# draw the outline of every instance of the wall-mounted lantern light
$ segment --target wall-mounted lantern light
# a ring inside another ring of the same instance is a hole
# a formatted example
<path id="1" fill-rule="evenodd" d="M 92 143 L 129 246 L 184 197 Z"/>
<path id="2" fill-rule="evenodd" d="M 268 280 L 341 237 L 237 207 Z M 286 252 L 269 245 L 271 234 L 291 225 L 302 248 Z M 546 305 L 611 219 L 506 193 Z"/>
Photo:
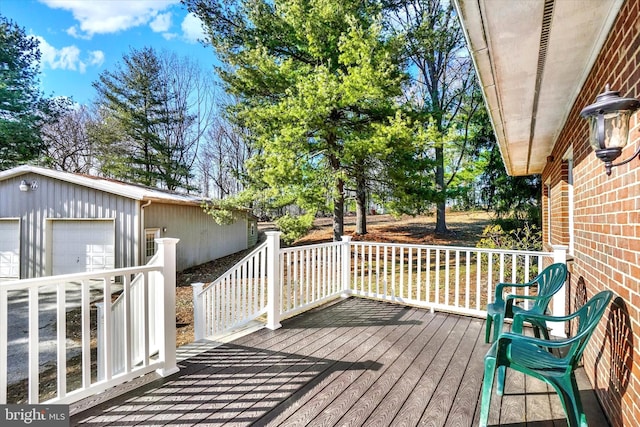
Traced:
<path id="1" fill-rule="evenodd" d="M 622 150 L 628 141 L 629 133 L 629 120 L 633 113 L 640 108 L 640 100 L 633 98 L 621 98 L 618 91 L 611 91 L 609 85 L 606 85 L 605 91 L 597 95 L 595 103 L 589 105 L 582 110 L 580 115 L 589 121 L 590 135 L 590 143 L 598 158 L 605 162 L 605 168 L 607 175 L 611 175 L 611 168 L 628 163 L 640 154 L 640 146 L 631 158 L 615 164 L 611 163 L 621 155 Z"/>
<path id="2" fill-rule="evenodd" d="M 20 191 L 23 192 L 27 192 L 30 190 L 32 191 L 37 189 L 38 188 L 38 184 L 36 180 L 29 182 L 25 181 L 27 180 L 22 180 L 19 186 Z"/>

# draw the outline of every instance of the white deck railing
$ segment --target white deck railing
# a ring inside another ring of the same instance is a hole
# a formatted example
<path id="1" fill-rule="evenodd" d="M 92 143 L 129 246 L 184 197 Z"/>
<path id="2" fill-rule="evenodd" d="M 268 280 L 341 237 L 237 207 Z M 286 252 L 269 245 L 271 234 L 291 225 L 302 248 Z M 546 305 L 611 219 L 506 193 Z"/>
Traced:
<path id="1" fill-rule="evenodd" d="M 548 263 L 565 261 L 566 248 L 560 247 L 554 252 L 515 251 L 464 247 L 354 242 L 348 237 L 342 237 L 344 241 L 279 249 L 279 232 L 267 232 L 267 241 L 258 251 L 264 250 L 259 276 L 246 263 L 255 263 L 256 251 L 225 274 L 226 280 L 219 279 L 208 285 L 194 284 L 194 303 L 196 340 L 225 332 L 267 313 L 267 327 L 274 329 L 280 326 L 280 320 L 337 297 L 351 295 L 482 317 L 486 316 L 486 305 L 493 297 L 495 284 L 499 282 L 523 283 L 530 280 Z M 267 296 L 251 314 L 244 309 L 243 297 L 255 302 L 258 294 Z M 561 295 L 552 307 L 555 314 L 562 314 L 565 305 Z M 242 310 L 240 315 L 233 314 L 238 308 Z"/>
<path id="2" fill-rule="evenodd" d="M 194 334 L 196 340 L 219 334 L 231 328 L 240 326 L 266 313 L 266 290 L 267 258 L 270 253 L 266 242 L 256 248 L 233 267 L 213 282 L 208 284 L 200 283 L 192 284 L 194 296 Z"/>
<path id="3" fill-rule="evenodd" d="M 499 282 L 522 283 L 529 281 L 542 270 L 545 259 L 553 260 L 553 252 L 514 251 L 463 247 L 377 243 L 365 242 L 352 242 L 351 292 L 355 295 L 389 301 L 398 302 L 435 309 L 479 316 L 486 316 L 486 303 L 494 298 L 494 285 Z"/>
<path id="4" fill-rule="evenodd" d="M 128 285 L 125 280 L 124 290 L 128 288 L 128 292 L 122 292 L 111 305 L 111 340 L 107 341 L 105 335 L 106 331 L 104 319 L 105 302 L 96 303 L 97 310 L 97 341 L 98 345 L 97 364 L 97 372 L 98 380 L 104 379 L 105 371 L 105 353 L 100 347 L 106 342 L 110 342 L 111 364 L 112 375 L 120 374 L 127 371 L 129 366 L 144 364 L 147 354 L 156 355 L 159 350 L 159 346 L 163 312 L 159 309 L 162 283 L 162 277 L 158 271 L 150 271 L 136 274 Z M 157 254 L 149 261 L 148 265 L 157 265 L 159 261 Z"/>
<path id="5" fill-rule="evenodd" d="M 344 292 L 343 277 L 343 249 L 345 245 L 341 242 L 328 243 L 309 246 L 284 248 L 280 251 L 279 264 L 280 282 L 281 286 L 280 295 L 280 311 L 282 317 L 290 317 L 320 303 L 335 298 Z"/>
<path id="6" fill-rule="evenodd" d="M 17 400 L 32 403 L 70 403 L 100 392 L 154 370 L 165 376 L 177 371 L 175 352 L 175 246 L 178 239 L 158 239 L 158 258 L 147 266 L 30 279 L 0 284 L 0 404 L 6 404 L 9 384 L 9 367 L 13 373 L 24 368 L 11 382 L 28 379 L 27 395 Z M 157 355 L 150 348 L 150 305 L 156 305 L 162 316 L 155 326 L 160 329 Z M 40 365 L 55 365 L 56 386 L 53 395 L 40 384 Z M 123 314 L 120 327 L 114 323 L 111 298 L 112 290 L 122 285 Z M 68 310 L 79 311 L 81 331 L 71 331 L 67 324 Z M 92 313 L 92 304 L 101 300 L 104 305 L 104 317 L 98 321 Z M 136 317 L 130 314 L 134 307 L 142 311 L 142 331 L 137 331 Z M 118 370 L 114 369 L 117 364 L 113 348 L 121 348 L 124 367 Z M 144 276 L 141 292 L 132 289 L 131 285 L 138 275 Z M 140 348 L 144 350 L 140 362 L 133 350 Z M 102 330 L 99 340 L 93 332 L 99 326 Z M 79 335 L 79 345 L 75 348 L 73 334 Z M 151 286 L 157 287 L 154 298 L 150 290 Z M 97 367 L 97 358 L 102 360 L 101 367 Z M 152 286 L 149 276 L 156 276 Z M 23 324 L 26 332 L 17 331 Z M 69 358 L 77 349 L 77 357 Z M 115 338 L 122 335 L 122 341 Z"/>

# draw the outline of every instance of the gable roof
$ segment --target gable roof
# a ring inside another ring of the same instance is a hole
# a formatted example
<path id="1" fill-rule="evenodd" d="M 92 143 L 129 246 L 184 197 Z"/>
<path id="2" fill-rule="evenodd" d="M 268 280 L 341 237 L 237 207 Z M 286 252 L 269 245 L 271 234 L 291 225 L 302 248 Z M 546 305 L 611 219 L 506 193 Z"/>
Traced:
<path id="1" fill-rule="evenodd" d="M 533 0 L 525 1 L 503 0 L 453 0 L 463 27 L 469 50 L 472 56 L 507 172 L 511 175 L 527 175 L 541 173 L 581 89 L 625 0 Z"/>
<path id="2" fill-rule="evenodd" d="M 175 193 L 147 187 L 141 185 L 129 184 L 121 181 L 88 175 L 58 171 L 46 168 L 28 165 L 23 165 L 4 171 L 0 171 L 0 181 L 31 173 L 71 183 L 141 201 L 153 201 L 165 203 L 193 205 L 200 206 L 205 199 L 191 195 Z"/>

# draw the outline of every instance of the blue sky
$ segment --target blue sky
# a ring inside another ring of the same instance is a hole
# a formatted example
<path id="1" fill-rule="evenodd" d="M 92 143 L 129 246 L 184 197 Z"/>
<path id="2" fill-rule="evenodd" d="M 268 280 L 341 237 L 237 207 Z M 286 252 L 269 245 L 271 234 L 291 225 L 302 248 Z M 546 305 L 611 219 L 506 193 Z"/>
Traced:
<path id="1" fill-rule="evenodd" d="M 26 33 L 39 39 L 42 54 L 40 79 L 41 88 L 46 96 L 71 96 L 76 102 L 87 104 L 95 97 L 95 91 L 91 85 L 103 70 L 115 70 L 115 66 L 131 48 L 138 49 L 149 45 L 158 51 L 167 50 L 197 60 L 203 68 L 212 70 L 215 59 L 212 48 L 204 46 L 197 40 L 203 38 L 200 20 L 188 13 L 178 0 L 0 0 L 0 14 L 12 20 L 25 29 Z"/>

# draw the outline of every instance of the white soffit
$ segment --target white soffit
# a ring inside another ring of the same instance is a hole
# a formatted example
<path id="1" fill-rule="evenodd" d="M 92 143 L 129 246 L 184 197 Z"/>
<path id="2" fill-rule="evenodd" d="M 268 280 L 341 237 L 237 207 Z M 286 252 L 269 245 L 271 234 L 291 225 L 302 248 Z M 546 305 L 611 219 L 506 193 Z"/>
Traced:
<path id="1" fill-rule="evenodd" d="M 570 111 L 624 1 L 619 0 L 454 0 L 463 25 L 468 45 L 472 55 L 507 171 L 510 175 L 527 175 L 541 173 Z"/>

